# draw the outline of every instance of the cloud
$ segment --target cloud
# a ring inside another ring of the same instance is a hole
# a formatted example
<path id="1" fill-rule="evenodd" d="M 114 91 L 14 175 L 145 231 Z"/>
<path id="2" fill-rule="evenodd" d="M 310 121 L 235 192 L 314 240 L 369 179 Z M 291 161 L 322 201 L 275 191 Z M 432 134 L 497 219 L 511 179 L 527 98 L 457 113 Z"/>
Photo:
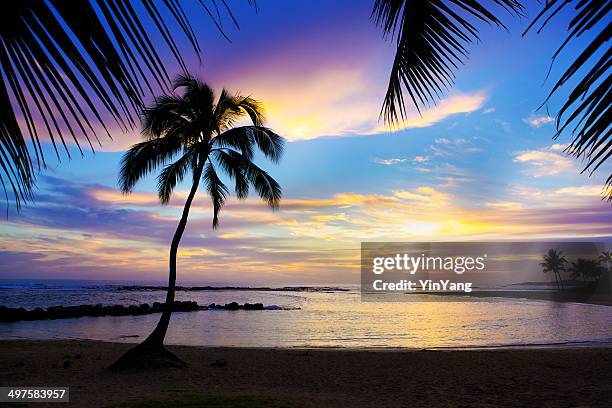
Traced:
<path id="1" fill-rule="evenodd" d="M 555 118 L 548 115 L 535 115 L 531 114 L 528 118 L 524 118 L 523 121 L 531 126 L 535 128 L 538 128 L 547 124 L 549 124 L 555 121 Z"/>
<path id="2" fill-rule="evenodd" d="M 376 158 L 372 160 L 373 162 L 379 164 L 389 166 L 395 165 L 403 163 L 407 161 L 407 159 L 394 158 L 388 159 L 387 159 Z"/>
<path id="3" fill-rule="evenodd" d="M 472 142 L 463 138 L 447 139 L 449 138 L 437 138 L 432 145 L 429 146 L 429 150 L 433 152 L 433 156 L 448 157 L 456 157 L 459 155 L 466 154 L 481 153 L 485 150 L 480 147 L 473 146 Z"/>
<path id="4" fill-rule="evenodd" d="M 558 194 L 578 196 L 596 197 L 601 196 L 602 192 L 602 186 L 575 186 L 571 187 L 564 187 L 555 191 Z"/>
<path id="5" fill-rule="evenodd" d="M 557 175 L 561 173 L 567 172 L 575 170 L 575 166 L 572 160 L 562 154 L 557 153 L 556 145 L 540 150 L 533 150 L 521 151 L 516 153 L 513 161 L 516 163 L 520 163 L 528 165 L 528 169 L 524 170 L 524 174 L 534 177 L 541 177 Z"/>
<path id="6" fill-rule="evenodd" d="M 475 111 L 481 107 L 487 97 L 482 92 L 450 95 L 435 106 L 422 112 L 422 117 L 416 112 L 409 112 L 409 117 L 397 128 L 391 129 L 380 123 L 379 117 L 380 107 L 380 95 L 384 93 L 384 84 L 371 81 L 371 77 L 365 68 L 350 66 L 336 66 L 320 70 L 303 73 L 297 82 L 293 76 L 279 74 L 273 78 L 263 75 L 253 75 L 234 80 L 236 89 L 249 89 L 252 94 L 264 101 L 269 126 L 290 141 L 312 139 L 327 136 L 343 136 L 370 135 L 410 128 L 431 126 L 452 115 Z"/>
<path id="7" fill-rule="evenodd" d="M 368 133 L 371 134 L 381 133 L 387 131 L 397 131 L 410 128 L 421 128 L 431 126 L 451 116 L 463 113 L 469 113 L 479 110 L 483 105 L 487 98 L 484 92 L 477 92 L 462 94 L 458 93 L 452 94 L 442 100 L 435 106 L 422 112 L 422 116 L 415 113 L 411 115 L 397 126 L 392 128 L 382 125 L 377 126 Z"/>
<path id="8" fill-rule="evenodd" d="M 496 111 L 496 109 L 491 107 L 492 108 L 486 108 L 483 112 L 483 114 L 487 114 L 492 113 Z"/>
<path id="9" fill-rule="evenodd" d="M 412 158 L 412 163 L 425 163 L 429 161 L 430 159 L 430 157 L 426 156 L 415 156 L 413 160 Z"/>
<path id="10" fill-rule="evenodd" d="M 554 144 L 549 147 L 549 150 L 556 151 L 565 151 L 568 147 L 570 145 L 566 144 Z"/>
<path id="11" fill-rule="evenodd" d="M 220 230 L 213 231 L 210 224 L 210 205 L 206 199 L 195 203 L 180 249 L 180 279 L 210 282 L 295 282 L 348 282 L 359 266 L 359 242 L 366 240 L 390 241 L 435 239 L 452 240 L 522 237 L 588 237 L 612 235 L 609 204 L 599 201 L 593 186 L 566 187 L 555 190 L 512 189 L 510 201 L 500 198 L 481 205 L 456 194 L 458 190 L 450 185 L 424 184 L 376 194 L 347 191 L 315 198 L 295 196 L 283 199 L 280 210 L 272 213 L 257 199 L 229 200 L 223 211 Z M 161 279 L 166 275 L 168 245 L 181 211 L 181 196 L 167 207 L 159 206 L 155 193 L 136 193 L 133 202 L 110 187 L 72 182 L 65 179 L 42 177 L 38 205 L 24 208 L 22 216 L 8 219 L 2 226 L 3 242 L 0 276 L 11 277 L 17 271 L 24 276 L 105 279 Z"/>
<path id="12" fill-rule="evenodd" d="M 496 118 L 495 122 L 496 122 L 500 125 L 504 132 L 509 133 L 513 132 L 512 131 L 512 127 L 510 122 L 503 120 L 497 120 Z"/>
<path id="13" fill-rule="evenodd" d="M 486 206 L 492 208 L 497 208 L 515 210 L 524 208 L 522 204 L 517 202 L 488 202 L 487 201 Z"/>
<path id="14" fill-rule="evenodd" d="M 405 200 L 414 201 L 426 202 L 432 205 L 438 206 L 446 204 L 450 199 L 452 197 L 448 194 L 431 187 L 423 186 L 417 188 L 413 191 L 409 190 L 399 190 L 393 192 L 394 196 Z"/>
<path id="15" fill-rule="evenodd" d="M 380 121 L 379 115 L 381 106 L 380 95 L 384 94 L 386 84 L 372 80 L 373 76 L 367 68 L 338 64 L 301 73 L 300 80 L 296 82 L 294 74 L 278 72 L 273 76 L 263 72 L 243 73 L 241 77 L 228 79 L 230 88 L 237 91 L 248 90 L 248 94 L 262 101 L 267 119 L 266 124 L 289 141 L 305 140 L 326 137 L 372 135 L 393 132 L 410 128 L 422 128 L 432 126 L 452 116 L 476 111 L 481 108 L 487 98 L 484 92 L 454 93 L 419 114 L 416 110 L 410 110 L 405 121 L 391 128 Z M 138 126 L 125 132 L 116 125 L 109 128 L 112 139 L 107 136 L 105 130 L 98 126 L 97 132 L 100 139 L 101 145 L 92 140 L 95 149 L 101 151 L 116 152 L 125 150 L 142 139 Z M 245 118 L 236 125 L 246 125 L 249 121 Z M 83 138 L 82 146 L 89 146 Z"/>

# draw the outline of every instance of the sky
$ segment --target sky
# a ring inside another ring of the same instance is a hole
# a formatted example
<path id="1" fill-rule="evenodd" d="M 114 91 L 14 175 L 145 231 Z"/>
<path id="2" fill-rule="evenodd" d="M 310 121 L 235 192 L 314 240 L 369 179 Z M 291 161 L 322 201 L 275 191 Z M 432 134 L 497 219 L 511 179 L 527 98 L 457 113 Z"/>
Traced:
<path id="1" fill-rule="evenodd" d="M 435 105 L 424 109 L 421 116 L 413 109 L 399 129 L 389 129 L 378 119 L 395 48 L 370 19 L 372 1 L 319 2 L 296 0 L 279 7 L 278 2 L 260 1 L 256 10 L 242 1 L 231 6 L 241 28 L 236 29 L 225 15 L 223 27 L 231 42 L 223 38 L 197 6 L 188 6 L 203 51 L 200 60 L 186 42 L 178 40 L 189 70 L 218 90 L 224 88 L 260 99 L 266 108 L 267 125 L 287 139 L 285 154 L 278 166 L 257 157 L 256 162 L 274 176 L 284 189 L 280 210 L 272 211 L 254 196 L 242 201 L 231 198 L 221 213 L 220 227 L 213 231 L 211 203 L 203 192 L 197 196 L 179 252 L 178 283 L 237 284 L 344 284 L 359 282 L 359 250 L 361 241 L 378 241 L 609 240 L 612 235 L 612 207 L 601 199 L 601 186 L 611 166 L 593 175 L 580 174 L 583 163 L 564 155 L 568 134 L 554 141 L 554 113 L 562 101 L 563 93 L 538 110 L 576 44 L 556 61 L 547 80 L 552 55 L 562 38 L 568 15 L 560 15 L 544 32 L 520 37 L 531 18 L 503 17 L 507 30 L 479 25 L 482 41 L 469 47 L 470 57 L 457 73 L 456 86 Z M 141 181 L 132 195 L 122 195 L 116 186 L 119 163 L 124 150 L 141 139 L 137 128 L 126 133 L 111 126 L 112 140 L 104 140 L 96 152 L 53 163 L 39 175 L 35 202 L 0 223 L 0 278 L 41 278 L 163 281 L 167 273 L 168 249 L 189 185 L 179 185 L 168 207 L 158 203 L 154 176 Z M 167 49 L 158 49 L 172 74 L 180 71 Z M 527 10 L 530 17 L 538 10 L 535 1 Z"/>

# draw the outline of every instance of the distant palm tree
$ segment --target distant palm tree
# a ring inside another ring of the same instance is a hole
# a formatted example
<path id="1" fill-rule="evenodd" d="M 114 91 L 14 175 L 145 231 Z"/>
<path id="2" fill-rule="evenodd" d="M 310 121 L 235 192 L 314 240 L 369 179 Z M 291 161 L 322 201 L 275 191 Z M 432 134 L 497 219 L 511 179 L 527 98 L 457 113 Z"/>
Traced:
<path id="1" fill-rule="evenodd" d="M 184 34 L 196 52 L 200 50 L 196 36 L 181 2 L 177 0 L 82 0 L 76 1 L 54 0 L 3 1 L 0 16 L 0 64 L 3 74 L 0 80 L 0 181 L 8 203 L 8 193 L 12 192 L 17 208 L 22 202 L 31 200 L 36 171 L 46 166 L 46 159 L 40 142 L 45 139 L 50 139 L 59 160 L 61 148 L 70 157 L 67 142 L 71 140 L 82 153 L 80 142 L 88 144 L 92 149 L 100 134 L 110 135 L 109 126 L 115 123 L 124 131 L 135 125 L 146 94 L 153 94 L 154 89 L 168 90 L 171 81 L 165 67 L 166 63 L 158 54 L 158 47 L 151 38 L 159 35 L 184 71 L 183 52 L 175 42 L 176 32 Z M 219 29 L 222 10 L 236 22 L 224 0 L 200 0 L 200 5 Z"/>
<path id="2" fill-rule="evenodd" d="M 558 289 L 563 289 L 563 284 L 561 274 L 561 272 L 565 271 L 565 264 L 567 263 L 567 259 L 563 255 L 562 251 L 553 249 L 549 249 L 547 253 L 543 256 L 543 260 L 540 264 L 543 268 L 543 273 L 552 272 L 554 274 Z"/>
<path id="3" fill-rule="evenodd" d="M 572 262 L 569 270 L 570 272 L 570 277 L 575 280 L 582 278 L 583 282 L 590 280 L 596 281 L 600 277 L 601 273 L 601 267 L 599 266 L 597 261 L 589 259 L 578 258 L 576 262 Z"/>
<path id="4" fill-rule="evenodd" d="M 608 288 L 612 294 L 612 251 L 604 251 L 599 255 L 598 260 L 600 264 L 605 270 L 607 274 L 606 277 L 608 284 Z"/>
<path id="5" fill-rule="evenodd" d="M 603 251 L 598 257 L 599 263 L 605 266 L 606 268 L 607 269 L 611 269 L 610 268 L 612 264 L 612 251 Z"/>
<path id="6" fill-rule="evenodd" d="M 281 159 L 284 143 L 284 139 L 263 125 L 264 119 L 261 104 L 252 98 L 229 94 L 224 88 L 217 100 L 209 85 L 189 76 L 179 76 L 174 82 L 174 91 L 181 90 L 181 94 L 175 93 L 157 98 L 153 106 L 144 110 L 143 121 L 143 130 L 146 140 L 135 145 L 126 152 L 122 160 L 119 181 L 122 192 L 130 193 L 138 181 L 161 166 L 165 166 L 158 177 L 158 195 L 162 204 L 168 204 L 174 189 L 188 173 L 192 172 L 192 182 L 179 223 L 171 243 L 169 259 L 169 281 L 164 311 L 156 328 L 145 341 L 122 357 L 113 367 L 120 368 L 143 364 L 181 364 L 179 360 L 162 347 L 170 319 L 175 295 L 177 250 L 186 226 L 190 209 L 201 181 L 212 201 L 213 213 L 212 225 L 215 229 L 219 223 L 218 217 L 229 191 L 219 176 L 219 172 L 225 173 L 234 180 L 237 197 L 243 199 L 247 197 L 250 186 L 254 187 L 258 194 L 272 209 L 277 208 L 281 197 L 281 187 L 271 176 L 252 162 L 255 149 L 259 149 L 264 156 L 276 163 Z M 233 127 L 237 120 L 246 115 L 252 120 L 253 126 Z"/>
<path id="7" fill-rule="evenodd" d="M 468 57 L 467 45 L 478 39 L 477 22 L 484 22 L 504 28 L 497 11 L 505 11 L 512 15 L 524 15 L 523 2 L 512 0 L 496 0 L 486 3 L 475 0 L 375 0 L 372 17 L 385 34 L 396 38 L 396 52 L 381 113 L 387 123 L 393 125 L 406 118 L 405 91 L 417 110 L 435 103 L 453 85 L 456 69 Z M 543 21 L 538 32 L 562 10 L 573 5 L 567 28 L 567 37 L 555 54 L 555 59 L 568 43 L 590 30 L 598 30 L 590 44 L 586 45 L 554 85 L 548 98 L 569 82 L 576 83 L 557 115 L 557 132 L 554 139 L 574 125 L 571 131 L 573 139 L 567 150 L 568 154 L 587 159 L 584 171 L 595 172 L 612 154 L 612 141 L 610 137 L 611 109 L 611 72 L 609 42 L 611 34 L 609 22 L 612 9 L 610 0 L 547 0 L 541 11 L 523 35 L 537 22 Z M 609 175 L 604 188 L 606 197 L 612 201 L 612 174 Z"/>

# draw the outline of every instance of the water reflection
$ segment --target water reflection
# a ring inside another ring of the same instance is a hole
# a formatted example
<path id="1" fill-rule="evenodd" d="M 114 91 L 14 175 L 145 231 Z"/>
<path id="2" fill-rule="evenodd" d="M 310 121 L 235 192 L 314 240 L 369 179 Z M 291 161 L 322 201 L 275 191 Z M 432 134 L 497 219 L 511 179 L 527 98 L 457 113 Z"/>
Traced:
<path id="1" fill-rule="evenodd" d="M 241 302 L 260 302 L 301 308 L 301 310 L 255 311 L 205 311 L 174 314 L 167 339 L 169 343 L 210 346 L 287 347 L 445 347 L 553 343 L 612 340 L 612 307 L 605 306 L 510 299 L 493 299 L 474 301 L 444 302 L 362 302 L 358 292 L 318 293 L 236 292 L 220 292 L 180 293 L 180 300 L 195 300 L 202 304 L 236 301 Z M 148 333 L 158 320 L 158 315 L 85 318 L 0 324 L 0 338 L 75 338 L 131 342 L 135 342 Z M 138 302 L 159 300 L 164 294 L 159 292 L 139 295 Z M 134 299 L 134 293 L 121 295 Z"/>

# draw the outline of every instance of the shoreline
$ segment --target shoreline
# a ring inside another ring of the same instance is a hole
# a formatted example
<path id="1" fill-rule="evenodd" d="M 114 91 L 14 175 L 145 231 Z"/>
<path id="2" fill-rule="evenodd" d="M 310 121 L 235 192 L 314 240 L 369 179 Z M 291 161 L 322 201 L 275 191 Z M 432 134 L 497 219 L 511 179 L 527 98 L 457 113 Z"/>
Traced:
<path id="1" fill-rule="evenodd" d="M 234 349 L 245 350 L 287 350 L 310 351 L 367 352 L 412 352 L 435 351 L 484 351 L 507 350 L 561 350 L 584 349 L 612 349 L 612 339 L 603 341 L 576 341 L 545 343 L 527 343 L 505 344 L 473 345 L 412 347 L 400 346 L 313 346 L 306 345 L 302 346 L 237 346 L 231 345 L 225 346 L 192 344 L 166 343 L 166 347 L 183 347 L 210 350 L 230 350 Z M 130 336 L 123 339 L 131 339 L 135 341 L 101 340 L 86 338 L 46 338 L 42 339 L 28 338 L 0 338 L 0 345 L 4 342 L 72 342 L 95 343 L 127 345 L 135 345 L 144 339 Z"/>
<path id="2" fill-rule="evenodd" d="M 95 407 L 136 406 L 145 401 L 159 401 L 160 406 L 174 406 L 198 398 L 212 401 L 247 400 L 252 403 L 235 406 L 288 407 L 391 407 L 514 406 L 576 406 L 603 407 L 612 405 L 612 346 L 600 346 L 493 349 L 415 349 L 262 348 L 186 346 L 167 346 L 170 350 L 189 364 L 189 368 L 135 373 L 109 373 L 106 368 L 133 345 L 128 343 L 118 343 L 80 340 L 0 340 L 0 386 L 70 386 L 71 406 Z"/>
<path id="3" fill-rule="evenodd" d="M 463 293 L 456 296 L 463 296 L 475 298 L 494 298 L 519 299 L 547 301 L 561 303 L 576 303 L 606 306 L 612 306 L 612 300 L 609 294 L 601 294 L 597 293 L 593 294 L 536 290 L 476 290 L 470 293 Z M 437 293 L 429 293 L 433 295 L 446 296 L 445 294 Z"/>

